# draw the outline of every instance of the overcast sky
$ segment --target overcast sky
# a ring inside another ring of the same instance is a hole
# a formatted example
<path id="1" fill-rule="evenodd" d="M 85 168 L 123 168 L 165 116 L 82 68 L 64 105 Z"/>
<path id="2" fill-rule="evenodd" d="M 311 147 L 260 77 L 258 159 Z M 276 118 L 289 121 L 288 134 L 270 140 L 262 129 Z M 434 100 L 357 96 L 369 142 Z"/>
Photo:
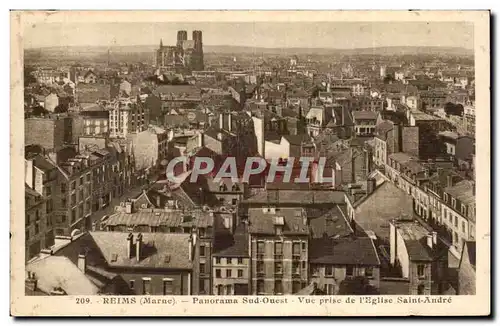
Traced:
<path id="1" fill-rule="evenodd" d="M 124 45 L 155 45 L 162 37 L 164 45 L 175 45 L 177 30 L 187 30 L 189 40 L 194 29 L 203 31 L 203 41 L 205 45 L 228 45 L 266 47 L 278 47 L 335 48 L 341 49 L 364 48 L 383 46 L 448 46 L 474 49 L 472 24 L 453 22 L 374 22 L 370 23 L 354 22 L 324 22 L 306 23 L 300 22 L 288 23 L 284 22 L 230 23 L 211 23 L 207 22 L 189 23 L 121 23 L 50 23 L 38 24 L 26 27 L 24 32 L 25 48 L 31 48 L 53 46 L 75 46 L 90 45 L 101 46 Z"/>

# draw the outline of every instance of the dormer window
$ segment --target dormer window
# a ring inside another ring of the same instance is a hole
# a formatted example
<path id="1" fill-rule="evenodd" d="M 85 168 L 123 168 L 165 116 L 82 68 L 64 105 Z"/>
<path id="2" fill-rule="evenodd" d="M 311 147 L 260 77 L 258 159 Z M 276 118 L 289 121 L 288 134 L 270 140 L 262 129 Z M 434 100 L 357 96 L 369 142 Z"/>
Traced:
<path id="1" fill-rule="evenodd" d="M 235 191 L 239 191 L 240 189 L 238 185 L 237 184 L 233 184 L 232 189 L 233 193 Z"/>
<path id="2" fill-rule="evenodd" d="M 225 184 L 220 184 L 219 187 L 219 191 L 223 192 L 227 191 L 227 188 Z"/>

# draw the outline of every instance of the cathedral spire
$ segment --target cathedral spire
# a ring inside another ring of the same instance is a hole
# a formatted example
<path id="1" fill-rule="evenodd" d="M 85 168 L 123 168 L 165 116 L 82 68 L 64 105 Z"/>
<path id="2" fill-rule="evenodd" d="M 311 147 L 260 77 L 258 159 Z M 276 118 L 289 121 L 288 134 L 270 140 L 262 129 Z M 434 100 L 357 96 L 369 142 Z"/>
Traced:
<path id="1" fill-rule="evenodd" d="M 161 38 L 160 40 L 160 48 L 164 47 L 163 46 L 163 43 Z"/>

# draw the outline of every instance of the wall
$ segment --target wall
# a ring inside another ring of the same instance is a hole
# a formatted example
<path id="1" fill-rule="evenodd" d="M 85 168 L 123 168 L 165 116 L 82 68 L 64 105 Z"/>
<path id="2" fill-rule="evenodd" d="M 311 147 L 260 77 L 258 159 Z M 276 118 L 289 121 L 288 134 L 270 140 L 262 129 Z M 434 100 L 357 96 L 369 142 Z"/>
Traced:
<path id="1" fill-rule="evenodd" d="M 466 260 L 462 260 L 462 262 L 458 272 L 458 293 L 456 294 L 463 295 L 476 295 L 476 272 L 472 265 L 469 262 L 467 258 Z"/>
<path id="2" fill-rule="evenodd" d="M 128 139 L 132 139 L 134 151 L 136 165 L 136 169 L 144 169 L 153 167 L 157 165 L 159 157 L 158 136 L 148 130 L 135 134 L 130 134 Z"/>
<path id="3" fill-rule="evenodd" d="M 264 279 L 264 293 L 270 295 L 274 295 L 275 279 L 274 268 L 274 243 L 277 242 L 283 242 L 283 253 L 282 267 L 283 273 L 281 278 L 282 282 L 283 294 L 292 294 L 292 281 L 295 280 L 300 281 L 303 287 L 307 282 L 307 241 L 306 237 L 284 237 L 283 241 L 281 239 L 270 236 L 260 236 L 257 238 L 252 236 L 251 243 L 251 252 L 252 262 L 251 271 L 252 281 L 251 286 L 253 295 L 257 294 L 257 240 L 265 242 L 263 260 L 264 264 L 264 276 L 260 279 Z M 293 265 L 292 260 L 292 242 L 301 241 L 305 243 L 305 248 L 301 246 L 301 255 L 299 263 L 300 276 L 292 278 L 292 269 Z"/>
<path id="4" fill-rule="evenodd" d="M 163 278 L 169 278 L 173 280 L 172 295 L 190 295 L 190 272 L 186 271 L 181 272 L 165 271 L 164 272 L 149 270 L 141 273 L 137 272 L 129 272 L 119 273 L 129 286 L 131 280 L 134 280 L 134 290 L 128 289 L 121 289 L 120 293 L 127 293 L 126 291 L 132 292 L 132 294 L 139 295 L 143 295 L 143 285 L 142 278 L 147 277 L 151 278 L 151 295 L 163 295 Z"/>
<path id="5" fill-rule="evenodd" d="M 404 126 L 402 130 L 402 146 L 401 151 L 406 153 L 412 156 L 419 157 L 419 131 L 418 127 L 408 127 Z"/>
<path id="6" fill-rule="evenodd" d="M 243 260 L 242 264 L 238 264 L 238 257 L 231 257 L 231 264 L 228 263 L 228 257 L 220 257 L 220 264 L 215 263 L 217 260 L 214 256 L 212 259 L 212 276 L 213 282 L 212 294 L 217 296 L 218 292 L 218 286 L 223 285 L 224 293 L 227 295 L 232 295 L 236 294 L 234 284 L 247 284 L 249 289 L 250 269 L 250 259 L 241 257 Z M 226 270 L 231 269 L 231 278 L 226 278 Z M 216 278 L 216 270 L 221 270 L 221 278 Z M 225 292 L 226 288 L 229 284 L 231 287 L 231 293 Z M 244 273 L 242 277 L 238 277 L 238 270 L 240 270 Z M 239 293 L 240 295 L 243 293 Z"/>
<path id="7" fill-rule="evenodd" d="M 413 215 L 413 199 L 388 181 L 385 181 L 379 188 L 355 209 L 355 219 L 357 223 L 367 231 L 370 230 L 374 231 L 377 236 L 388 241 L 389 237 L 389 221 L 390 221 L 401 214 Z M 380 203 L 385 203 L 385 205 L 380 205 Z"/>
<path id="8" fill-rule="evenodd" d="M 270 159 L 274 159 L 287 158 L 290 156 L 289 152 L 290 148 L 290 144 L 289 143 L 286 139 L 282 137 L 280 142 L 281 143 L 277 144 L 273 142 L 266 141 L 265 144 L 265 158 L 269 160 Z"/>

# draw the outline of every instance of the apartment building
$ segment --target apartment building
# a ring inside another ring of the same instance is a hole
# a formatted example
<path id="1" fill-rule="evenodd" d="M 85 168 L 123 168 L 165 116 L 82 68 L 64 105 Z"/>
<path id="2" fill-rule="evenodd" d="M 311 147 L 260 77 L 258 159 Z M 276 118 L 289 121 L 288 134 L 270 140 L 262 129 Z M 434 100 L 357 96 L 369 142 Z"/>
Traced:
<path id="1" fill-rule="evenodd" d="M 212 294 L 217 295 L 246 295 L 250 294 L 250 264 L 249 247 L 247 228 L 246 224 L 241 224 L 235 230 L 233 234 L 229 232 L 221 232 L 215 235 L 214 252 L 212 256 L 212 267 L 213 285 Z"/>
<path id="2" fill-rule="evenodd" d="M 308 226 L 307 217 L 303 208 L 285 208 L 265 207 L 263 208 L 248 208 L 248 218 L 250 239 L 251 265 L 251 292 L 255 295 L 283 295 L 296 293 L 308 284 Z"/>

